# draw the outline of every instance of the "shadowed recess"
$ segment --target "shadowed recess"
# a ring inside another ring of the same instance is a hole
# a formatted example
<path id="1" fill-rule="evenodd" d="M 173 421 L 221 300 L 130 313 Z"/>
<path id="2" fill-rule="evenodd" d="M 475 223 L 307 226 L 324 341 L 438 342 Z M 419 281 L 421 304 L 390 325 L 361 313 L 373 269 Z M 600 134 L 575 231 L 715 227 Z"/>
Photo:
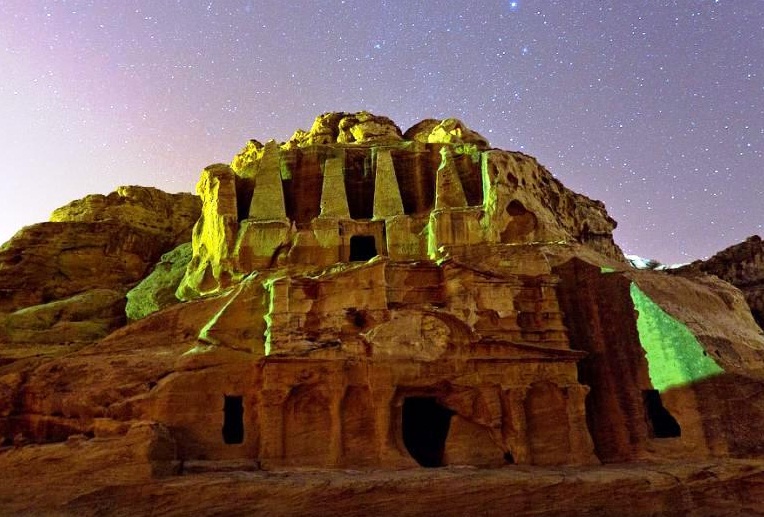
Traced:
<path id="1" fill-rule="evenodd" d="M 346 150 L 344 178 L 350 215 L 352 219 L 371 219 L 373 215 L 373 207 L 375 176 L 373 172 L 372 153 L 365 147 L 360 149 L 350 149 Z"/>
<path id="2" fill-rule="evenodd" d="M 652 432 L 653 437 L 658 438 L 669 438 L 681 436 L 681 429 L 677 421 L 663 405 L 660 394 L 658 390 L 643 390 L 643 400 L 647 416 Z"/>
<path id="3" fill-rule="evenodd" d="M 480 153 L 476 150 L 466 146 L 456 149 L 454 160 L 457 170 L 467 201 L 468 206 L 479 206 L 483 204 L 483 193 L 482 176 L 480 164 Z"/>
<path id="4" fill-rule="evenodd" d="M 402 427 L 404 444 L 413 458 L 423 467 L 438 467 L 443 466 L 443 458 L 446 440 L 449 431 L 451 419 L 453 412 L 437 403 L 436 399 L 432 397 L 409 397 L 404 400 L 402 418 Z"/>
<path id="5" fill-rule="evenodd" d="M 350 252 L 349 261 L 366 261 L 378 255 L 374 236 L 368 235 L 357 235 L 350 238 Z"/>
<path id="6" fill-rule="evenodd" d="M 408 215 L 426 213 L 430 211 L 434 205 L 435 173 L 440 162 L 440 154 L 430 152 L 415 152 L 400 150 L 392 150 L 391 155 L 404 209 L 404 213 Z"/>
<path id="7" fill-rule="evenodd" d="M 286 213 L 287 217 L 296 222 L 297 226 L 301 228 L 308 226 L 311 220 L 318 216 L 320 212 L 320 203 L 323 179 L 321 171 L 321 164 L 326 158 L 326 153 L 319 149 L 310 149 L 299 152 L 295 151 L 282 151 L 280 155 L 280 163 Z"/>

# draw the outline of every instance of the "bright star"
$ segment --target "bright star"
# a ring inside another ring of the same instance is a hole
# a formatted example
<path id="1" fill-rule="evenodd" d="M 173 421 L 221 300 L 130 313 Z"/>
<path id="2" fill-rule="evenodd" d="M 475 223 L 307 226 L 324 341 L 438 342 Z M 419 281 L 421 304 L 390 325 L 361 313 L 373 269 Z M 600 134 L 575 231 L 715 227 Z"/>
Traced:
<path id="1" fill-rule="evenodd" d="M 519 2 L 515 0 L 513 0 L 509 2 L 509 5 L 510 11 L 516 11 L 519 7 Z"/>

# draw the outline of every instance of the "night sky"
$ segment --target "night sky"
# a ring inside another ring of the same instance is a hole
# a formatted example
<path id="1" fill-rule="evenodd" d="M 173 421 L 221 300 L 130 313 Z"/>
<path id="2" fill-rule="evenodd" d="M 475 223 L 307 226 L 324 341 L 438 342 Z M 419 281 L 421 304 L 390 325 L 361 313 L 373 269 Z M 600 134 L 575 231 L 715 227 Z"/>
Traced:
<path id="1" fill-rule="evenodd" d="M 228 162 L 249 138 L 286 140 L 296 128 L 308 129 L 316 115 L 328 111 L 367 111 L 391 117 L 404 130 L 423 118 L 457 117 L 488 138 L 493 146 L 532 154 L 569 188 L 603 201 L 619 224 L 615 238 L 625 251 L 665 262 L 683 262 L 706 256 L 763 230 L 764 209 L 764 0 L 596 0 L 438 1 L 432 0 L 202 1 L 63 1 L 1 0 L 0 17 L 0 243 L 24 225 L 46 220 L 54 208 L 90 193 L 107 193 L 123 183 L 155 186 L 171 192 L 192 191 L 202 168 L 213 162 Z"/>

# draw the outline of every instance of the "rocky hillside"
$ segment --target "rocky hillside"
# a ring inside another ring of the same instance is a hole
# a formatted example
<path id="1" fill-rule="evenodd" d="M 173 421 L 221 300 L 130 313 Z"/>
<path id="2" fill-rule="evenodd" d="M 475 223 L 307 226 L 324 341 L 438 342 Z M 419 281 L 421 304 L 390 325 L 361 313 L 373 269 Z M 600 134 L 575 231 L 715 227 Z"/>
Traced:
<path id="1" fill-rule="evenodd" d="M 91 195 L 55 210 L 50 221 L 26 227 L 0 247 L 0 342 L 60 343 L 91 342 L 101 338 L 125 323 L 125 294 L 149 273 L 162 255 L 190 239 L 191 229 L 199 216 L 201 203 L 197 197 L 189 194 L 168 194 L 154 188 L 127 186 L 107 195 Z"/>
<path id="2" fill-rule="evenodd" d="M 740 243 L 719 252 L 707 260 L 694 262 L 683 269 L 687 271 L 698 271 L 714 275 L 730 283 L 742 291 L 759 326 L 764 328 L 764 243 L 760 236 L 753 236 Z"/>

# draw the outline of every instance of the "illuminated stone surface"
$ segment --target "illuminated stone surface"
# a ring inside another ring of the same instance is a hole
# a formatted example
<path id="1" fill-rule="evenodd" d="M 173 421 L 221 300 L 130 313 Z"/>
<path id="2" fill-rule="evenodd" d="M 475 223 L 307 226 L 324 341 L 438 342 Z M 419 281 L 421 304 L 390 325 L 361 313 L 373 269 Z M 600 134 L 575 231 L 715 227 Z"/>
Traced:
<path id="1" fill-rule="evenodd" d="M 724 372 L 705 351 L 696 338 L 686 326 L 667 314 L 633 283 L 630 289 L 631 296 L 638 314 L 637 326 L 641 343 L 646 352 L 649 373 L 652 384 L 658 391 L 664 391 L 672 387 L 686 386 Z"/>
<path id="2" fill-rule="evenodd" d="M 127 302 L 124 311 L 129 320 L 137 320 L 177 302 L 175 293 L 184 275 L 192 256 L 192 246 L 189 241 L 163 255 L 150 274 L 143 279 L 138 285 L 126 293 Z"/>

